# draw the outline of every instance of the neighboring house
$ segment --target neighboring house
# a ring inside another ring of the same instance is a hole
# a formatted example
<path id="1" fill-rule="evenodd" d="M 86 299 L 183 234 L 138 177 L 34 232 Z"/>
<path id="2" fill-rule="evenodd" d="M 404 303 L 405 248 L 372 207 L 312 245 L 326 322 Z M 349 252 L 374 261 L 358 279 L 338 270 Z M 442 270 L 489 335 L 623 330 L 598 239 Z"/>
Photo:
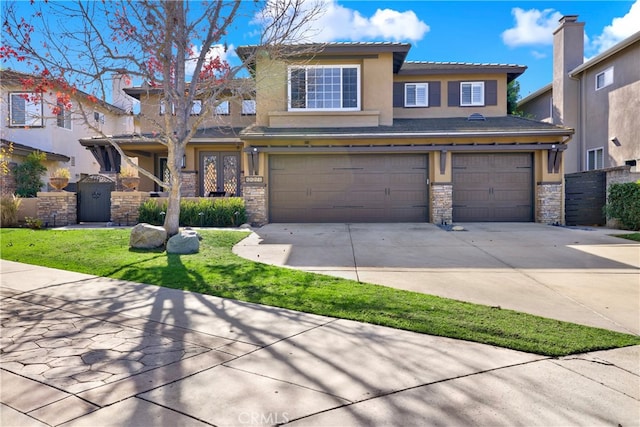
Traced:
<path id="1" fill-rule="evenodd" d="M 58 108 L 56 112 L 57 98 L 55 93 L 46 93 L 38 95 L 25 89 L 22 81 L 34 76 L 9 70 L 0 70 L 0 81 L 2 89 L 2 99 L 0 103 L 0 113 L 3 118 L 1 125 L 2 147 L 13 147 L 9 163 L 20 164 L 28 154 L 34 151 L 40 151 L 46 155 L 45 165 L 50 172 L 61 166 L 70 169 L 72 185 L 86 175 L 98 173 L 99 167 L 94 157 L 78 143 L 79 139 L 95 134 L 95 130 L 88 126 L 76 107 L 72 105 L 71 109 Z M 88 113 L 93 126 L 107 133 L 121 132 L 125 129 L 132 128 L 132 116 L 123 109 L 107 103 L 89 101 L 84 105 L 91 105 L 91 109 Z M 3 177 L 3 192 L 11 192 L 16 184 L 9 177 Z M 82 97 L 89 95 L 79 92 Z"/>
<path id="2" fill-rule="evenodd" d="M 258 47 L 246 46 L 236 49 L 241 58 L 258 57 L 250 66 L 255 86 L 255 101 L 230 94 L 210 116 L 187 146 L 184 162 L 182 196 L 243 195 L 251 222 L 395 222 L 514 221 L 563 222 L 563 154 L 573 129 L 507 115 L 507 84 L 527 69 L 520 65 L 422 62 L 405 62 L 410 45 L 402 43 L 331 43 L 327 44 L 291 46 L 287 60 L 273 60 L 261 52 L 253 56 Z M 161 103 L 162 89 L 147 87 L 125 88 L 125 93 L 140 100 L 141 134 L 114 136 L 127 155 L 160 178 L 165 180 L 167 149 L 156 138 L 155 125 L 172 110 Z M 105 138 L 84 138 L 80 143 L 93 151 L 104 172 L 114 173 L 120 166 L 118 155 Z M 142 177 L 141 191 L 162 191 L 153 181 Z M 196 104 L 193 114 L 203 114 Z"/>
<path id="3" fill-rule="evenodd" d="M 185 156 L 182 161 L 182 196 L 202 196 L 217 195 L 238 196 L 242 194 L 240 182 L 243 171 L 241 165 L 242 142 L 239 136 L 241 130 L 255 121 L 256 104 L 254 99 L 244 99 L 226 91 L 224 97 L 214 111 L 210 112 L 186 148 Z M 141 86 L 124 88 L 124 93 L 140 102 L 139 131 L 134 134 L 119 133 L 110 138 L 120 146 L 128 156 L 136 159 L 138 165 L 149 171 L 162 180 L 168 180 L 167 157 L 167 147 L 159 143 L 157 138 L 159 127 L 165 114 L 172 114 L 172 110 L 161 101 L 163 91 L 157 87 Z M 119 170 L 121 163 L 120 156 L 107 139 L 98 137 L 81 139 L 80 143 L 92 152 L 100 165 L 101 173 L 114 174 Z M 165 191 L 152 180 L 140 174 L 139 191 L 161 192 Z M 193 107 L 192 113 L 193 117 L 205 114 L 200 99 Z M 247 84 L 244 80 L 238 80 L 238 85 Z M 254 82 L 247 81 L 252 87 Z"/>
<path id="4" fill-rule="evenodd" d="M 631 171 L 640 172 L 640 123 L 637 119 L 640 115 L 640 31 L 584 63 L 584 23 L 577 21 L 578 16 L 570 15 L 562 18 L 559 27 L 554 34 L 554 51 L 553 82 L 519 101 L 518 109 L 537 119 L 575 129 L 575 134 L 565 155 L 565 172 L 569 173 L 631 165 Z"/>
<path id="5" fill-rule="evenodd" d="M 292 54 L 285 60 L 273 60 L 259 53 L 255 65 L 257 114 L 255 124 L 241 133 L 246 159 L 245 195 L 255 222 L 391 222 L 512 221 L 563 222 L 563 175 L 562 154 L 574 130 L 507 115 L 507 84 L 525 71 L 525 66 L 502 64 L 477 64 L 404 61 L 411 45 L 400 43 L 331 43 L 316 46 L 314 54 Z M 250 57 L 258 47 L 247 46 L 236 49 L 241 58 Z"/>

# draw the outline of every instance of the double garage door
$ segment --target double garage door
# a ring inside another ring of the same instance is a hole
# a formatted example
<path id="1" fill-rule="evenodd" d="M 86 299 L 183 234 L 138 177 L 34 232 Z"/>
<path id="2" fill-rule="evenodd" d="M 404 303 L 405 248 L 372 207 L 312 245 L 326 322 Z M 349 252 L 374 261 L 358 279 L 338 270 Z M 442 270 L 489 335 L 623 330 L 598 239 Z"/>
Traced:
<path id="1" fill-rule="evenodd" d="M 424 222 L 428 220 L 427 155 L 395 154 L 386 155 L 370 154 L 355 154 L 351 155 L 271 155 L 270 160 L 270 222 Z"/>
<path id="2" fill-rule="evenodd" d="M 355 154 L 350 155 L 271 155 L 270 160 L 270 222 L 429 222 L 427 154 Z M 533 178 L 532 155 L 528 153 L 468 154 L 454 153 L 452 158 L 453 200 L 453 219 L 457 222 L 492 221 L 533 221 Z"/>

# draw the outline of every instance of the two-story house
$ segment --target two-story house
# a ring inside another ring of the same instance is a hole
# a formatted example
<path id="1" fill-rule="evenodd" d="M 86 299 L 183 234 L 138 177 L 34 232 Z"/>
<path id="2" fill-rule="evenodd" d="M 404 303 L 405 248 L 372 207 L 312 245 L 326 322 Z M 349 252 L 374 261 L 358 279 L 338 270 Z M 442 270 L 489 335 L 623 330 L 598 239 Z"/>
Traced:
<path id="1" fill-rule="evenodd" d="M 635 118 L 640 117 L 640 31 L 634 34 L 589 60 L 584 62 L 584 22 L 578 22 L 576 15 L 569 15 L 562 18 L 554 34 L 553 82 L 519 101 L 518 109 L 536 119 L 575 128 L 575 135 L 566 153 L 565 172 L 570 173 L 629 165 L 632 171 L 640 172 L 640 122 Z"/>
<path id="2" fill-rule="evenodd" d="M 46 155 L 45 165 L 50 172 L 60 167 L 69 168 L 71 175 L 71 185 L 87 175 L 98 173 L 99 166 L 94 157 L 85 148 L 78 144 L 78 140 L 95 134 L 97 128 L 107 134 L 128 130 L 133 131 L 131 115 L 122 107 L 99 101 L 95 102 L 89 99 L 89 95 L 79 91 L 77 96 L 85 98 L 85 112 L 88 116 L 89 124 L 72 100 L 70 109 L 58 105 L 57 95 L 53 91 L 40 94 L 36 94 L 25 88 L 23 81 L 34 76 L 10 70 L 0 70 L 0 82 L 2 90 L 2 99 L 0 103 L 0 114 L 3 118 L 1 125 L 2 145 L 7 148 L 12 147 L 10 163 L 20 164 L 28 154 L 34 151 L 40 151 Z M 13 193 L 16 185 L 10 174 L 2 179 L 3 193 Z"/>
<path id="3" fill-rule="evenodd" d="M 331 43 L 298 49 L 293 46 L 287 58 L 272 58 L 255 46 L 244 46 L 236 49 L 241 58 L 256 57 L 252 66 L 256 84 L 256 123 L 239 133 L 244 146 L 245 198 L 253 222 L 391 222 L 532 221 L 548 223 L 563 223 L 563 168 L 562 155 L 574 130 L 563 127 L 507 115 L 507 84 L 524 72 L 526 67 L 517 65 L 422 62 L 405 61 L 411 45 L 402 43 Z"/>
<path id="4" fill-rule="evenodd" d="M 478 64 L 405 61 L 411 45 L 403 43 L 333 43 L 288 47 L 284 57 L 272 58 L 257 46 L 244 46 L 236 49 L 241 58 L 258 58 L 249 65 L 253 77 L 237 84 L 253 86 L 250 100 L 246 91 L 224 93 L 215 111 L 205 113 L 197 101 L 193 107 L 192 115 L 207 114 L 195 137 L 187 145 L 182 167 L 182 196 L 243 195 L 251 222 L 371 222 L 534 221 L 546 223 L 563 223 L 563 153 L 572 135 L 573 129 L 507 115 L 507 83 L 521 75 L 527 67 L 510 64 Z M 140 101 L 140 133 L 111 136 L 127 154 L 160 179 L 166 179 L 167 148 L 157 140 L 159 125 L 172 108 L 162 104 L 162 88 L 142 86 L 124 88 L 124 92 Z M 105 172 L 116 172 L 120 165 L 119 156 L 107 138 L 83 138 L 80 143 L 91 150 Z M 162 191 L 153 181 L 142 177 L 140 191 Z"/>

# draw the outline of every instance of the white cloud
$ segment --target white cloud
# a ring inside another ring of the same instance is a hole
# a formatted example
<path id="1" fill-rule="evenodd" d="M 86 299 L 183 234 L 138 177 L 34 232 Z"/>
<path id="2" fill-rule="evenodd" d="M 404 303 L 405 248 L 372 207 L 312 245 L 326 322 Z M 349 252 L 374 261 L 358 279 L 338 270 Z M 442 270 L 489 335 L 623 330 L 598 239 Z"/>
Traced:
<path id="1" fill-rule="evenodd" d="M 309 22 L 305 30 L 300 33 L 304 35 L 297 41 L 312 42 L 353 41 L 375 40 L 384 41 L 420 41 L 430 29 L 426 23 L 420 20 L 414 12 L 410 10 L 402 12 L 391 9 L 378 9 L 371 17 L 363 16 L 359 11 L 342 6 L 335 0 L 321 0 L 323 12 Z M 257 18 L 253 23 L 261 21 Z"/>
<path id="2" fill-rule="evenodd" d="M 610 24 L 604 28 L 602 34 L 594 37 L 592 46 L 596 54 L 606 50 L 624 39 L 632 35 L 640 30 L 640 0 L 637 0 L 631 7 L 628 13 L 622 17 L 614 18 Z"/>
<path id="3" fill-rule="evenodd" d="M 209 51 L 206 55 L 206 59 L 209 60 L 219 56 L 222 61 L 229 62 L 231 58 L 236 57 L 235 49 L 233 45 L 229 45 L 226 49 L 225 46 L 221 44 L 218 44 L 211 47 Z M 187 77 L 193 75 L 198 57 L 200 56 L 202 50 L 202 46 L 195 48 L 191 56 L 192 59 L 186 61 L 186 66 L 185 73 Z"/>
<path id="4" fill-rule="evenodd" d="M 534 50 L 531 51 L 532 56 L 536 59 L 542 59 L 547 57 L 548 56 L 546 53 Z"/>
<path id="5" fill-rule="evenodd" d="M 550 9 L 541 10 L 535 9 L 531 9 L 526 11 L 520 8 L 515 8 L 511 10 L 516 22 L 515 27 L 505 30 L 502 34 L 503 42 L 510 47 L 514 47 L 528 45 L 543 45 L 552 44 L 553 40 L 553 32 L 558 26 L 558 22 L 562 15 L 561 13 Z"/>

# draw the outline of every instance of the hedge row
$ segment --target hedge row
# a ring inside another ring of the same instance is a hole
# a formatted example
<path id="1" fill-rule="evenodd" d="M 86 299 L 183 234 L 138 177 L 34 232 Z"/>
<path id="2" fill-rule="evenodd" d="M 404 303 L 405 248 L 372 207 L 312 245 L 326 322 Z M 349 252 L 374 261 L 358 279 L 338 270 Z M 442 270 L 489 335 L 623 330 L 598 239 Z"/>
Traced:
<path id="1" fill-rule="evenodd" d="M 247 220 L 247 216 L 243 198 L 231 197 L 233 198 L 219 198 L 201 199 L 197 201 L 181 200 L 179 226 L 185 226 L 208 227 L 232 227 L 244 224 Z M 161 226 L 164 222 L 164 214 L 167 210 L 167 202 L 159 203 L 155 200 L 149 199 L 140 206 L 138 222 Z"/>
<path id="2" fill-rule="evenodd" d="M 609 185 L 607 203 L 604 209 L 607 217 L 619 220 L 621 227 L 630 230 L 640 230 L 640 179 L 639 181 L 630 183 L 615 184 Z"/>

